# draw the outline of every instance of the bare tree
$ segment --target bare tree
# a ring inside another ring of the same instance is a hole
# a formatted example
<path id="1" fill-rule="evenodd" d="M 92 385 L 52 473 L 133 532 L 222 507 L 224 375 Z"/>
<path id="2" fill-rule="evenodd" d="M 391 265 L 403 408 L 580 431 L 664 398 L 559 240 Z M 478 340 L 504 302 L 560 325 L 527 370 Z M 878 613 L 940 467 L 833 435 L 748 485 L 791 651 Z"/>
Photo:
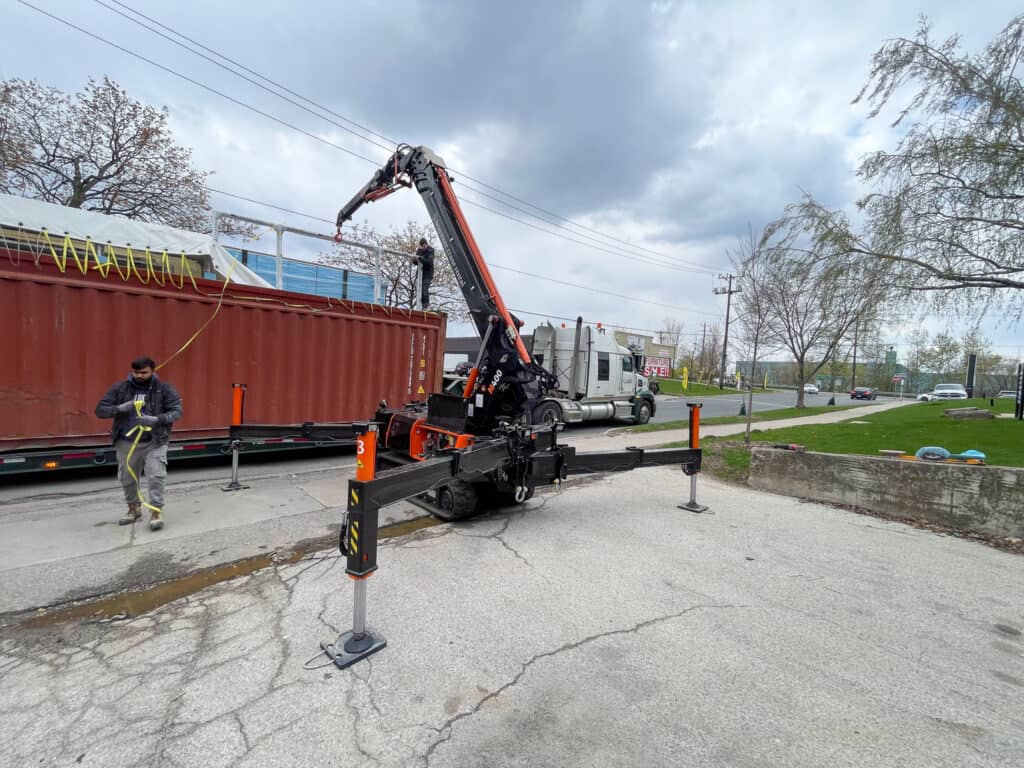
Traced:
<path id="1" fill-rule="evenodd" d="M 736 313 L 734 322 L 738 325 L 738 341 L 749 348 L 751 361 L 748 376 L 749 386 L 745 442 L 749 444 L 753 409 L 753 388 L 758 356 L 770 340 L 771 332 L 770 320 L 774 310 L 767 288 L 769 281 L 766 259 L 760 258 L 760 240 L 749 226 L 747 235 L 739 239 L 736 248 L 728 253 L 737 276 Z"/>
<path id="2" fill-rule="evenodd" d="M 658 332 L 658 344 L 676 347 L 678 349 L 680 347 L 684 324 L 682 320 L 667 318 L 663 322 L 662 327 Z"/>
<path id="3" fill-rule="evenodd" d="M 708 325 L 706 334 L 703 334 L 698 355 L 698 372 L 704 374 L 704 379 L 710 379 L 712 375 L 716 373 L 721 364 L 723 345 L 723 330 L 719 324 Z M 719 375 L 724 377 L 724 371 Z"/>
<path id="4" fill-rule="evenodd" d="M 31 81 L 13 79 L 0 83 L 0 191 L 53 203 L 197 231 L 209 231 L 210 222 L 209 194 L 205 185 L 207 174 L 191 166 L 191 151 L 175 143 L 167 123 L 168 112 L 131 99 L 125 90 L 105 77 L 101 83 L 90 79 L 82 91 L 74 95 Z M 248 234 L 252 227 L 227 224 L 229 234 Z"/>
<path id="5" fill-rule="evenodd" d="M 386 303 L 392 306 L 414 308 L 417 296 L 417 269 L 409 257 L 416 249 L 421 238 L 431 241 L 435 234 L 432 226 L 409 220 L 403 228 L 380 233 L 364 223 L 356 229 L 359 242 L 375 245 L 403 255 L 383 253 L 380 265 Z M 464 321 L 469 319 L 468 308 L 453 271 L 441 248 L 436 246 L 434 277 L 431 286 L 431 309 L 447 313 L 451 320 Z M 342 244 L 329 253 L 320 255 L 319 262 L 335 266 L 342 266 L 370 273 L 377 267 L 375 253 Z"/>
<path id="6" fill-rule="evenodd" d="M 1003 357 L 991 372 L 988 380 L 990 383 L 991 391 L 996 392 L 1003 390 L 1011 390 L 1016 391 L 1017 387 L 1017 375 L 1018 361 Z"/>
<path id="7" fill-rule="evenodd" d="M 796 364 L 797 407 L 804 407 L 804 384 L 829 362 L 855 322 L 877 303 L 886 286 L 881 270 L 866 261 L 846 263 L 837 260 L 829 242 L 816 237 L 805 229 L 806 221 L 787 215 L 767 226 L 758 245 L 756 258 L 761 261 L 764 300 L 771 309 L 768 324 L 769 334 L 791 353 Z"/>
<path id="8" fill-rule="evenodd" d="M 929 334 L 926 328 L 920 328 L 910 334 L 909 349 L 906 360 L 906 365 L 909 376 L 907 391 L 919 392 L 923 391 L 923 385 L 926 363 L 926 352 L 929 342 Z"/>
<path id="9" fill-rule="evenodd" d="M 674 369 L 680 365 L 683 355 L 683 340 L 684 324 L 682 320 L 667 318 L 663 322 L 662 329 L 658 331 L 658 344 L 672 347 L 675 351 L 671 366 Z"/>
<path id="10" fill-rule="evenodd" d="M 921 363 L 923 369 L 937 378 L 955 381 L 960 381 L 966 368 L 963 348 L 959 340 L 947 331 L 936 334 L 923 352 Z"/>
<path id="11" fill-rule="evenodd" d="M 10 193 L 11 189 L 7 173 L 1 172 L 6 168 L 20 167 L 29 156 L 22 138 L 12 127 L 12 119 L 14 104 L 14 90 L 10 82 L 0 82 L 0 193 Z"/>
<path id="12" fill-rule="evenodd" d="M 985 305 L 1002 302 L 1019 318 L 1024 309 L 1024 219 L 1024 93 L 1019 70 L 1024 52 L 1024 17 L 1015 17 L 979 55 L 963 53 L 957 36 L 941 42 L 932 39 L 929 23 L 923 19 L 914 39 L 899 38 L 886 42 L 874 55 L 868 80 L 854 101 L 868 103 L 873 118 L 890 102 L 910 92 L 909 100 L 899 111 L 893 125 L 908 124 L 895 150 L 872 153 L 861 164 L 858 175 L 875 190 L 859 202 L 867 222 L 864 234 L 855 233 L 844 218 L 834 216 L 808 196 L 801 205 L 802 216 L 815 223 L 818 236 L 830 239 L 836 251 L 855 258 L 872 257 L 889 262 L 898 285 L 919 297 L 932 297 L 934 305 L 976 312 Z"/>
<path id="13" fill-rule="evenodd" d="M 768 262 L 760 257 L 759 238 L 755 236 L 752 230 L 748 230 L 747 236 L 739 239 L 737 247 L 727 253 L 737 275 L 737 284 L 741 290 L 735 295 L 736 313 L 734 322 L 738 325 L 739 339 L 751 349 L 751 366 L 748 376 L 753 379 L 759 355 L 771 344 L 770 329 L 768 321 L 772 313 L 766 290 L 768 276 L 765 271 Z"/>

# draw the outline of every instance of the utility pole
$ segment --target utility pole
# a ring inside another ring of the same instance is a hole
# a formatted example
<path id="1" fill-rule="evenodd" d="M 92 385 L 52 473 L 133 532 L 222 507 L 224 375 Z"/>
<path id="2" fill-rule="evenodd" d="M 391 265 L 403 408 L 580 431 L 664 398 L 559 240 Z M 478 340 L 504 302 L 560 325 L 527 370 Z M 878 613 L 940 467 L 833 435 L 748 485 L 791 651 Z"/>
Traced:
<path id="1" fill-rule="evenodd" d="M 699 358 L 699 365 L 703 370 L 705 351 L 705 347 L 707 327 L 706 321 L 703 325 L 703 332 Z"/>
<path id="2" fill-rule="evenodd" d="M 719 379 L 720 389 L 724 389 L 724 382 L 727 357 L 728 334 L 730 318 L 731 300 L 731 294 L 741 292 L 740 288 L 733 288 L 733 282 L 736 278 L 732 273 L 725 275 L 719 275 L 718 279 L 728 281 L 728 286 L 724 288 L 722 287 L 714 288 L 713 293 L 719 295 L 723 294 L 727 295 L 727 310 L 726 314 L 722 356 L 722 362 Z"/>

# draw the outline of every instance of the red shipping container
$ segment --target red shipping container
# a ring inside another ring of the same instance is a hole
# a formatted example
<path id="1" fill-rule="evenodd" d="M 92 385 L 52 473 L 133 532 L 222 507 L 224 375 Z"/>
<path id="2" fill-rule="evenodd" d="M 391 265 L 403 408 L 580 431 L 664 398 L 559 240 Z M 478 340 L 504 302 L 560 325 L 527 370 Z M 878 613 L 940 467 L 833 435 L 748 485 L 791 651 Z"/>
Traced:
<path id="1" fill-rule="evenodd" d="M 244 416 L 247 423 L 289 423 L 363 420 L 372 416 L 381 398 L 394 405 L 421 399 L 440 386 L 446 323 L 443 315 L 331 299 L 231 283 L 213 320 L 223 283 L 198 279 L 199 294 L 187 280 L 183 289 L 122 280 L 112 271 L 105 279 L 94 271 L 84 276 L 71 264 L 63 275 L 50 258 L 4 249 L 0 258 L 0 450 L 55 446 L 108 444 L 110 421 L 94 417 L 94 406 L 112 383 L 127 376 L 131 359 L 146 354 L 160 361 L 167 359 L 208 322 L 192 343 L 157 373 L 176 388 L 183 398 L 184 416 L 176 425 L 171 439 L 226 437 L 232 411 L 232 383 L 247 385 Z"/>

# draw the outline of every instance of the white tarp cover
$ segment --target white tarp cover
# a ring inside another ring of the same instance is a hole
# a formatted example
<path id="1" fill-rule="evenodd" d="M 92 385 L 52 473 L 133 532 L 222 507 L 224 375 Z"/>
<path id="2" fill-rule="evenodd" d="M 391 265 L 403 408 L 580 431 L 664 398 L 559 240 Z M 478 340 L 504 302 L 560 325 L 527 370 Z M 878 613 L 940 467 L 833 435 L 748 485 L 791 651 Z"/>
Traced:
<path id="1" fill-rule="evenodd" d="M 66 234 L 75 239 L 91 239 L 97 246 L 109 243 L 114 246 L 130 245 L 137 250 L 148 248 L 155 252 L 167 251 L 171 255 L 182 254 L 200 256 L 209 255 L 216 271 L 224 278 L 230 269 L 231 281 L 239 284 L 272 287 L 267 281 L 232 257 L 219 243 L 214 242 L 211 236 L 162 225 L 140 222 L 123 217 L 103 214 L 4 194 L 0 194 L 0 226 L 37 231 L 46 229 L 55 243 Z"/>

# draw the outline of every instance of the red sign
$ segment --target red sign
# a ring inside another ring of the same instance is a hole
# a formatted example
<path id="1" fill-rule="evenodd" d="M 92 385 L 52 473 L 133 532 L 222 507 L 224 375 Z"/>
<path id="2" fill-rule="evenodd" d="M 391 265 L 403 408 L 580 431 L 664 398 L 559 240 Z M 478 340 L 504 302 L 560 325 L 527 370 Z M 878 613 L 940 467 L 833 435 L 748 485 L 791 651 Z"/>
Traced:
<path id="1" fill-rule="evenodd" d="M 643 372 L 645 376 L 657 376 L 665 378 L 671 376 L 671 358 L 646 358 Z"/>

